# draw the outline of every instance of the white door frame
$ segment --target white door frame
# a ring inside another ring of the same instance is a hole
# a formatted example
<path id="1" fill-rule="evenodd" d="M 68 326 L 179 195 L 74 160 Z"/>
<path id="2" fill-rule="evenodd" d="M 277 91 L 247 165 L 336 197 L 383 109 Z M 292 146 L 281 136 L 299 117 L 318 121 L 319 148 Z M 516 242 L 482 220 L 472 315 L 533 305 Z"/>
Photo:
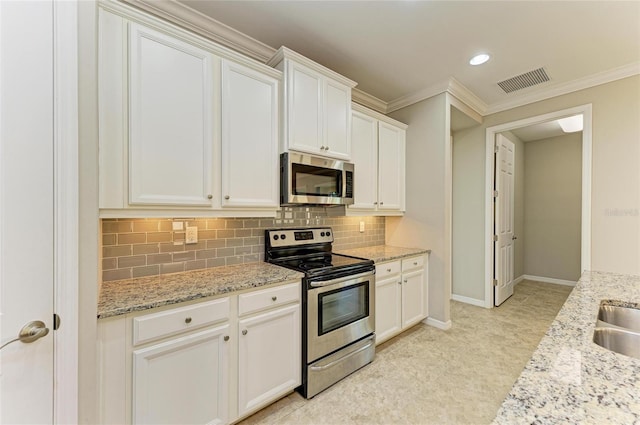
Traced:
<path id="1" fill-rule="evenodd" d="M 484 307 L 493 309 L 493 269 L 494 265 L 493 238 L 494 220 L 493 209 L 494 165 L 494 147 L 496 134 L 573 115 L 582 114 L 584 126 L 582 140 L 582 194 L 581 271 L 589 270 L 591 266 L 591 187 L 592 165 L 592 104 L 587 104 L 490 127 L 486 129 L 485 185 L 485 292 Z"/>
<path id="2" fill-rule="evenodd" d="M 53 419 L 55 424 L 70 423 L 78 423 L 78 323 L 79 269 L 78 264 L 79 250 L 79 216 L 78 107 L 78 0 L 58 1 L 53 0 L 54 23 L 53 46 L 54 106 L 54 218 L 54 312 L 61 317 L 61 327 L 54 332 L 54 388 Z M 97 282 L 87 282 L 87 284 L 97 284 Z"/>

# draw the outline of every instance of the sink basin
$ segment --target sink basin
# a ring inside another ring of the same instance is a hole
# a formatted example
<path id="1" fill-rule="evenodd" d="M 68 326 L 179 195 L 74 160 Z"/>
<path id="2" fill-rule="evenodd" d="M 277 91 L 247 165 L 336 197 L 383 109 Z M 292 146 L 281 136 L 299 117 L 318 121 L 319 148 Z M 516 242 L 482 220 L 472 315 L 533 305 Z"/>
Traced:
<path id="1" fill-rule="evenodd" d="M 598 314 L 598 320 L 606 323 L 598 323 L 599 326 L 606 326 L 607 324 L 621 327 L 636 332 L 640 332 L 640 309 L 628 307 L 623 307 L 611 305 L 601 305 Z"/>
<path id="2" fill-rule="evenodd" d="M 597 327 L 594 331 L 593 340 L 595 343 L 605 348 L 618 353 L 639 359 L 640 359 L 640 333 L 630 331 L 618 328 L 608 327 Z"/>

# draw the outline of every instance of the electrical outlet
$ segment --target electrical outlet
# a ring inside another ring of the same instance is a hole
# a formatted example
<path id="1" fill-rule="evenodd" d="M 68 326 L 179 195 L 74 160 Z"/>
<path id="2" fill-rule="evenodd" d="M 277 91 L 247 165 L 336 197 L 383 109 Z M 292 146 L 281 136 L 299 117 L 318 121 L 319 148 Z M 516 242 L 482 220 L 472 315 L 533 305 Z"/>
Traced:
<path id="1" fill-rule="evenodd" d="M 187 226 L 186 228 L 185 243 L 188 244 L 196 244 L 198 241 L 198 230 L 197 226 Z"/>
<path id="2" fill-rule="evenodd" d="M 185 224 L 181 221 L 173 221 L 172 224 L 172 230 L 175 231 L 179 231 L 183 230 L 183 225 Z"/>
<path id="3" fill-rule="evenodd" d="M 365 229 L 365 223 L 364 221 L 360 221 L 359 226 L 359 231 L 362 233 L 364 233 Z"/>

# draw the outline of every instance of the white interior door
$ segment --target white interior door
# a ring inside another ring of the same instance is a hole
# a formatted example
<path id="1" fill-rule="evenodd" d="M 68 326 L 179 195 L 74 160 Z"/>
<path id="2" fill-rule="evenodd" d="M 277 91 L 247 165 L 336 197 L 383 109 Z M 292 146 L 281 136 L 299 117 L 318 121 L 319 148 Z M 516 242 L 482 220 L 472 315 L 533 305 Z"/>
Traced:
<path id="1" fill-rule="evenodd" d="M 496 282 L 494 293 L 494 302 L 497 307 L 513 294 L 514 274 L 514 169 L 515 145 L 499 133 L 496 137 L 497 151 L 496 155 L 495 188 L 497 195 L 495 199 L 495 220 L 494 224 L 496 239 L 494 243 L 494 278 Z"/>
<path id="2" fill-rule="evenodd" d="M 0 341 L 3 345 L 15 338 L 26 323 L 40 320 L 50 330 L 53 316 L 53 140 L 53 1 L 28 2 L 0 1 Z M 13 342 L 0 350 L 0 423 L 53 423 L 53 334 L 48 334 L 30 343 Z M 34 338 L 45 334 L 42 328 L 32 328 Z"/>

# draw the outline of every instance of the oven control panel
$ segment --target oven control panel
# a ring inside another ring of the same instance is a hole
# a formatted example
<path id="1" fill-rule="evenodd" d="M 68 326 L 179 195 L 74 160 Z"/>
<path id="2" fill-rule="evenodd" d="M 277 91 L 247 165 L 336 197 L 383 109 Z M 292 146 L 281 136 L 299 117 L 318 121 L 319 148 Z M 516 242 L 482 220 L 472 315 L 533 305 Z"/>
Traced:
<path id="1" fill-rule="evenodd" d="M 291 229 L 266 230 L 266 235 L 269 245 L 273 247 L 284 247 L 306 245 L 321 243 L 329 243 L 333 242 L 333 233 L 332 228 L 325 228 Z"/>

